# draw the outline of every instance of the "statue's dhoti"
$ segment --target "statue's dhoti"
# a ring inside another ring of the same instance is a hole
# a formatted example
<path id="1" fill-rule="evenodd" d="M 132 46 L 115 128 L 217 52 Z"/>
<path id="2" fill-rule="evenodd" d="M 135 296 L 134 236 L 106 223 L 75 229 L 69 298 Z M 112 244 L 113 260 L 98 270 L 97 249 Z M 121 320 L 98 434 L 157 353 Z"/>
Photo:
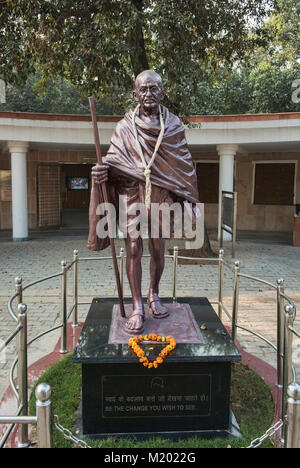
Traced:
<path id="1" fill-rule="evenodd" d="M 115 185 L 115 193 L 119 200 L 118 206 L 119 210 L 119 229 L 125 236 L 136 237 L 138 231 L 142 237 L 149 235 L 151 238 L 156 232 L 156 237 L 170 237 L 173 231 L 174 215 L 173 211 L 170 212 L 170 217 L 165 219 L 162 211 L 158 212 L 155 208 L 159 209 L 159 207 L 164 206 L 164 209 L 173 205 L 176 200 L 176 196 L 165 189 L 152 184 L 151 201 L 151 210 L 147 210 L 144 204 L 145 194 L 145 184 L 139 182 L 133 179 L 124 177 L 120 177 Z M 170 236 L 167 236 L 168 232 L 170 232 Z M 168 222 L 169 225 L 163 224 Z M 122 215 L 120 215 L 122 209 Z"/>

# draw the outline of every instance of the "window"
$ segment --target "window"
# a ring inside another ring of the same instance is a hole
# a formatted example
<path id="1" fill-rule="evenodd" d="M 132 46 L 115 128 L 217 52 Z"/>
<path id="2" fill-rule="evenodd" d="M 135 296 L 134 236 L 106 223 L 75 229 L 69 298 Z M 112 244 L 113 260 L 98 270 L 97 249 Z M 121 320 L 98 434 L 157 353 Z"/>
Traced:
<path id="1" fill-rule="evenodd" d="M 254 163 L 254 184 L 253 203 L 260 205 L 294 205 L 295 201 L 295 184 L 296 162 L 280 162 L 276 163 L 272 162 Z"/>
<path id="2" fill-rule="evenodd" d="M 12 200 L 12 194 L 11 175 L 11 171 L 9 170 L 0 170 L 0 201 L 7 201 L 11 202 Z"/>
<path id="3" fill-rule="evenodd" d="M 211 162 L 196 162 L 196 171 L 198 182 L 199 198 L 202 203 L 212 203 L 218 204 L 219 198 L 219 192 L 218 194 L 219 186 L 219 163 Z"/>

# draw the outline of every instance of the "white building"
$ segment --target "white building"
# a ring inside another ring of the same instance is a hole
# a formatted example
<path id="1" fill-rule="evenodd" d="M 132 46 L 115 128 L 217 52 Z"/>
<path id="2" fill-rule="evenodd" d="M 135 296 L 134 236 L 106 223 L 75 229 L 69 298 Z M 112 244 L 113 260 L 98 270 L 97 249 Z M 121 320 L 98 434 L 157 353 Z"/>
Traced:
<path id="1" fill-rule="evenodd" d="M 189 118 L 186 128 L 187 141 L 196 165 L 199 184 L 200 200 L 205 203 L 205 215 L 207 227 L 216 229 L 218 225 L 219 197 L 222 190 L 238 191 L 238 230 L 293 232 L 294 216 L 300 205 L 300 113 L 280 114 L 217 116 L 197 116 Z M 16 241 L 27 240 L 30 229 L 60 226 L 65 213 L 80 213 L 87 219 L 89 196 L 86 183 L 92 166 L 96 161 L 92 127 L 89 116 L 0 112 L 0 230 L 12 230 L 12 238 Z M 113 130 L 120 116 L 98 116 L 101 142 L 104 156 L 108 147 Z M 74 190 L 74 185 L 79 184 L 81 190 Z"/>

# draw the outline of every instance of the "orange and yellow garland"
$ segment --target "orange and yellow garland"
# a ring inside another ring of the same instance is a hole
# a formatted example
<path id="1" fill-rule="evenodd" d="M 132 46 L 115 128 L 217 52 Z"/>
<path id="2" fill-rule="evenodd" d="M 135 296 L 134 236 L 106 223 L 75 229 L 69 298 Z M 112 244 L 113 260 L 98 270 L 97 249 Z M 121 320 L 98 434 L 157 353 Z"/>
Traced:
<path id="1" fill-rule="evenodd" d="M 175 339 L 169 336 L 165 337 L 160 336 L 155 334 L 147 334 L 149 335 L 135 337 L 129 339 L 129 345 L 132 349 L 139 359 L 140 363 L 142 363 L 144 367 L 151 368 L 156 368 L 163 363 L 165 358 L 167 357 L 170 352 L 176 348 L 176 343 Z M 161 343 L 169 343 L 162 350 L 158 356 L 153 362 L 149 362 L 148 358 L 145 355 L 145 351 L 140 347 L 138 343 L 145 341 L 153 341 Z"/>

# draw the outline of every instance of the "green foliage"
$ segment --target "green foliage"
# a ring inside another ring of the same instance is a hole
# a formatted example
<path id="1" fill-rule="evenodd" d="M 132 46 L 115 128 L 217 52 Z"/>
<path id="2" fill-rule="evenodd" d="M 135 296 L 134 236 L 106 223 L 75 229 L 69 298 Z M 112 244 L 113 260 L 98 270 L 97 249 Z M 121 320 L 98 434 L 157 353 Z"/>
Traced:
<path id="1" fill-rule="evenodd" d="M 198 86 L 199 94 L 199 98 L 191 97 L 190 110 L 190 114 L 224 114 L 244 114 L 290 112 L 300 112 L 300 105 L 292 102 L 292 94 L 294 90 L 291 85 L 296 79 L 300 79 L 300 64 L 295 63 L 293 66 L 281 66 L 277 63 L 271 63 L 266 58 L 249 65 L 244 64 L 238 69 L 236 69 L 229 73 L 219 68 L 216 82 L 212 84 L 209 77 L 204 78 Z"/>
<path id="2" fill-rule="evenodd" d="M 270 18 L 266 23 L 266 32 L 270 38 L 269 55 L 274 57 L 280 57 L 281 61 L 293 63 L 297 62 L 300 58 L 300 4 L 299 0 L 277 0 L 275 8 Z"/>
<path id="3" fill-rule="evenodd" d="M 53 81 L 49 80 L 43 84 L 43 88 L 40 87 L 40 75 L 30 75 L 25 84 L 21 89 L 10 85 L 7 87 L 6 100 L 5 104 L 0 105 L 0 111 L 13 111 L 24 112 L 47 113 L 76 114 L 90 114 L 88 99 L 82 97 L 77 89 L 69 82 L 65 79 L 59 78 Z M 109 115 L 124 110 L 114 108 L 106 97 L 106 101 L 102 100 L 96 104 L 96 109 L 99 114 Z"/>
<path id="4" fill-rule="evenodd" d="M 211 82 L 210 73 L 202 73 L 202 77 L 197 87 L 197 94 L 191 94 L 189 98 L 188 115 L 215 115 L 290 112 L 300 112 L 300 104 L 292 103 L 292 84 L 296 79 L 300 79 L 300 65 L 296 63 L 292 66 L 280 66 L 276 63 L 271 63 L 266 60 L 258 60 L 255 64 L 241 67 L 230 72 L 219 67 L 215 75 L 215 81 Z M 12 111 L 46 113 L 89 114 L 89 106 L 87 98 L 83 98 L 75 87 L 65 79 L 58 78 L 54 81 L 48 80 L 45 84 L 46 88 L 41 90 L 39 85 L 40 77 L 35 75 L 30 75 L 25 85 L 21 89 L 11 86 L 7 88 L 6 104 L 0 104 L 0 111 Z M 128 99 L 117 106 L 114 100 L 107 96 L 96 104 L 96 110 L 101 115 L 124 114 L 127 108 L 134 105 L 129 92 Z"/>
<path id="5" fill-rule="evenodd" d="M 198 85 L 198 91 L 199 97 L 191 96 L 190 110 L 190 114 L 210 115 L 227 114 L 243 114 L 249 112 L 250 97 L 252 93 L 251 86 L 249 80 L 249 71 L 245 68 L 229 72 L 225 69 L 219 68 L 215 75 L 215 81 L 211 82 L 209 74 L 204 75 L 201 81 Z"/>
<path id="6" fill-rule="evenodd" d="M 248 57 L 249 83 L 251 91 L 249 112 L 254 113 L 262 112 L 264 113 L 300 111 L 300 105 L 292 102 L 292 83 L 300 77 L 300 5 L 299 0 L 277 0 L 276 6 L 269 18 L 265 22 L 265 30 L 269 39 L 267 45 L 257 49 Z"/>
<path id="7" fill-rule="evenodd" d="M 300 64 L 295 64 L 292 68 L 288 67 L 280 67 L 280 64 L 276 63 L 271 63 L 266 61 L 260 63 L 250 72 L 249 79 L 252 91 L 252 97 L 250 111 L 252 113 L 268 113 L 300 111 L 300 105 L 292 102 L 292 84 L 295 80 L 300 78 Z"/>
<path id="8" fill-rule="evenodd" d="M 53 414 L 58 414 L 65 425 L 71 428 L 74 423 L 74 417 L 80 401 L 81 377 L 81 365 L 72 365 L 72 356 L 71 354 L 47 370 L 39 380 L 36 385 L 36 387 L 39 383 L 46 382 L 51 386 L 52 392 L 51 398 Z M 70 444 L 55 430 L 53 430 L 53 447 L 70 448 Z M 33 391 L 29 407 L 30 414 L 36 414 L 35 403 L 35 396 Z"/>
<path id="9" fill-rule="evenodd" d="M 0 52 L 0 76 L 13 85 L 24 85 L 29 74 L 38 69 L 42 74 L 42 84 L 59 76 L 65 78 L 79 90 L 82 96 L 93 94 L 99 100 L 110 95 L 113 108 L 119 108 L 127 102 L 134 77 L 146 68 L 153 68 L 161 74 L 166 85 L 169 99 L 175 110 L 183 113 L 189 110 L 190 95 L 198 96 L 199 76 L 202 70 L 214 70 L 220 66 L 230 66 L 259 44 L 264 44 L 263 20 L 272 0 L 225 0 L 218 2 L 211 0 L 98 0 L 89 3 L 79 0 L 9 0 L 1 2 L 0 25 L 0 38 L 2 46 Z"/>
<path id="10" fill-rule="evenodd" d="M 300 105 L 292 102 L 292 82 L 300 77 L 300 4 L 298 0 L 277 0 L 272 10 L 272 1 L 229 0 L 218 2 L 211 0 L 95 0 L 91 3 L 77 0 L 9 0 L 1 3 L 0 20 L 0 42 L 5 45 L 0 48 L 0 77 L 11 83 L 7 93 L 7 104 L 0 106 L 0 110 L 65 113 L 89 113 L 86 96 L 93 94 L 99 102 L 96 110 L 103 114 L 122 114 L 132 103 L 131 93 L 134 77 L 144 69 L 153 68 L 162 75 L 168 94 L 166 104 L 173 112 L 183 114 L 234 114 L 300 111 Z"/>
<path id="11" fill-rule="evenodd" d="M 242 60 L 238 60 L 232 68 L 219 67 L 215 75 L 215 82 L 212 84 L 210 74 L 205 74 L 199 87 L 201 96 L 196 101 L 192 100 L 191 114 L 233 114 L 258 113 L 300 112 L 300 105 L 292 101 L 293 90 L 292 85 L 295 80 L 300 79 L 300 5 L 299 0 L 278 0 L 275 8 L 265 20 L 264 27 L 266 42 L 245 55 Z"/>

